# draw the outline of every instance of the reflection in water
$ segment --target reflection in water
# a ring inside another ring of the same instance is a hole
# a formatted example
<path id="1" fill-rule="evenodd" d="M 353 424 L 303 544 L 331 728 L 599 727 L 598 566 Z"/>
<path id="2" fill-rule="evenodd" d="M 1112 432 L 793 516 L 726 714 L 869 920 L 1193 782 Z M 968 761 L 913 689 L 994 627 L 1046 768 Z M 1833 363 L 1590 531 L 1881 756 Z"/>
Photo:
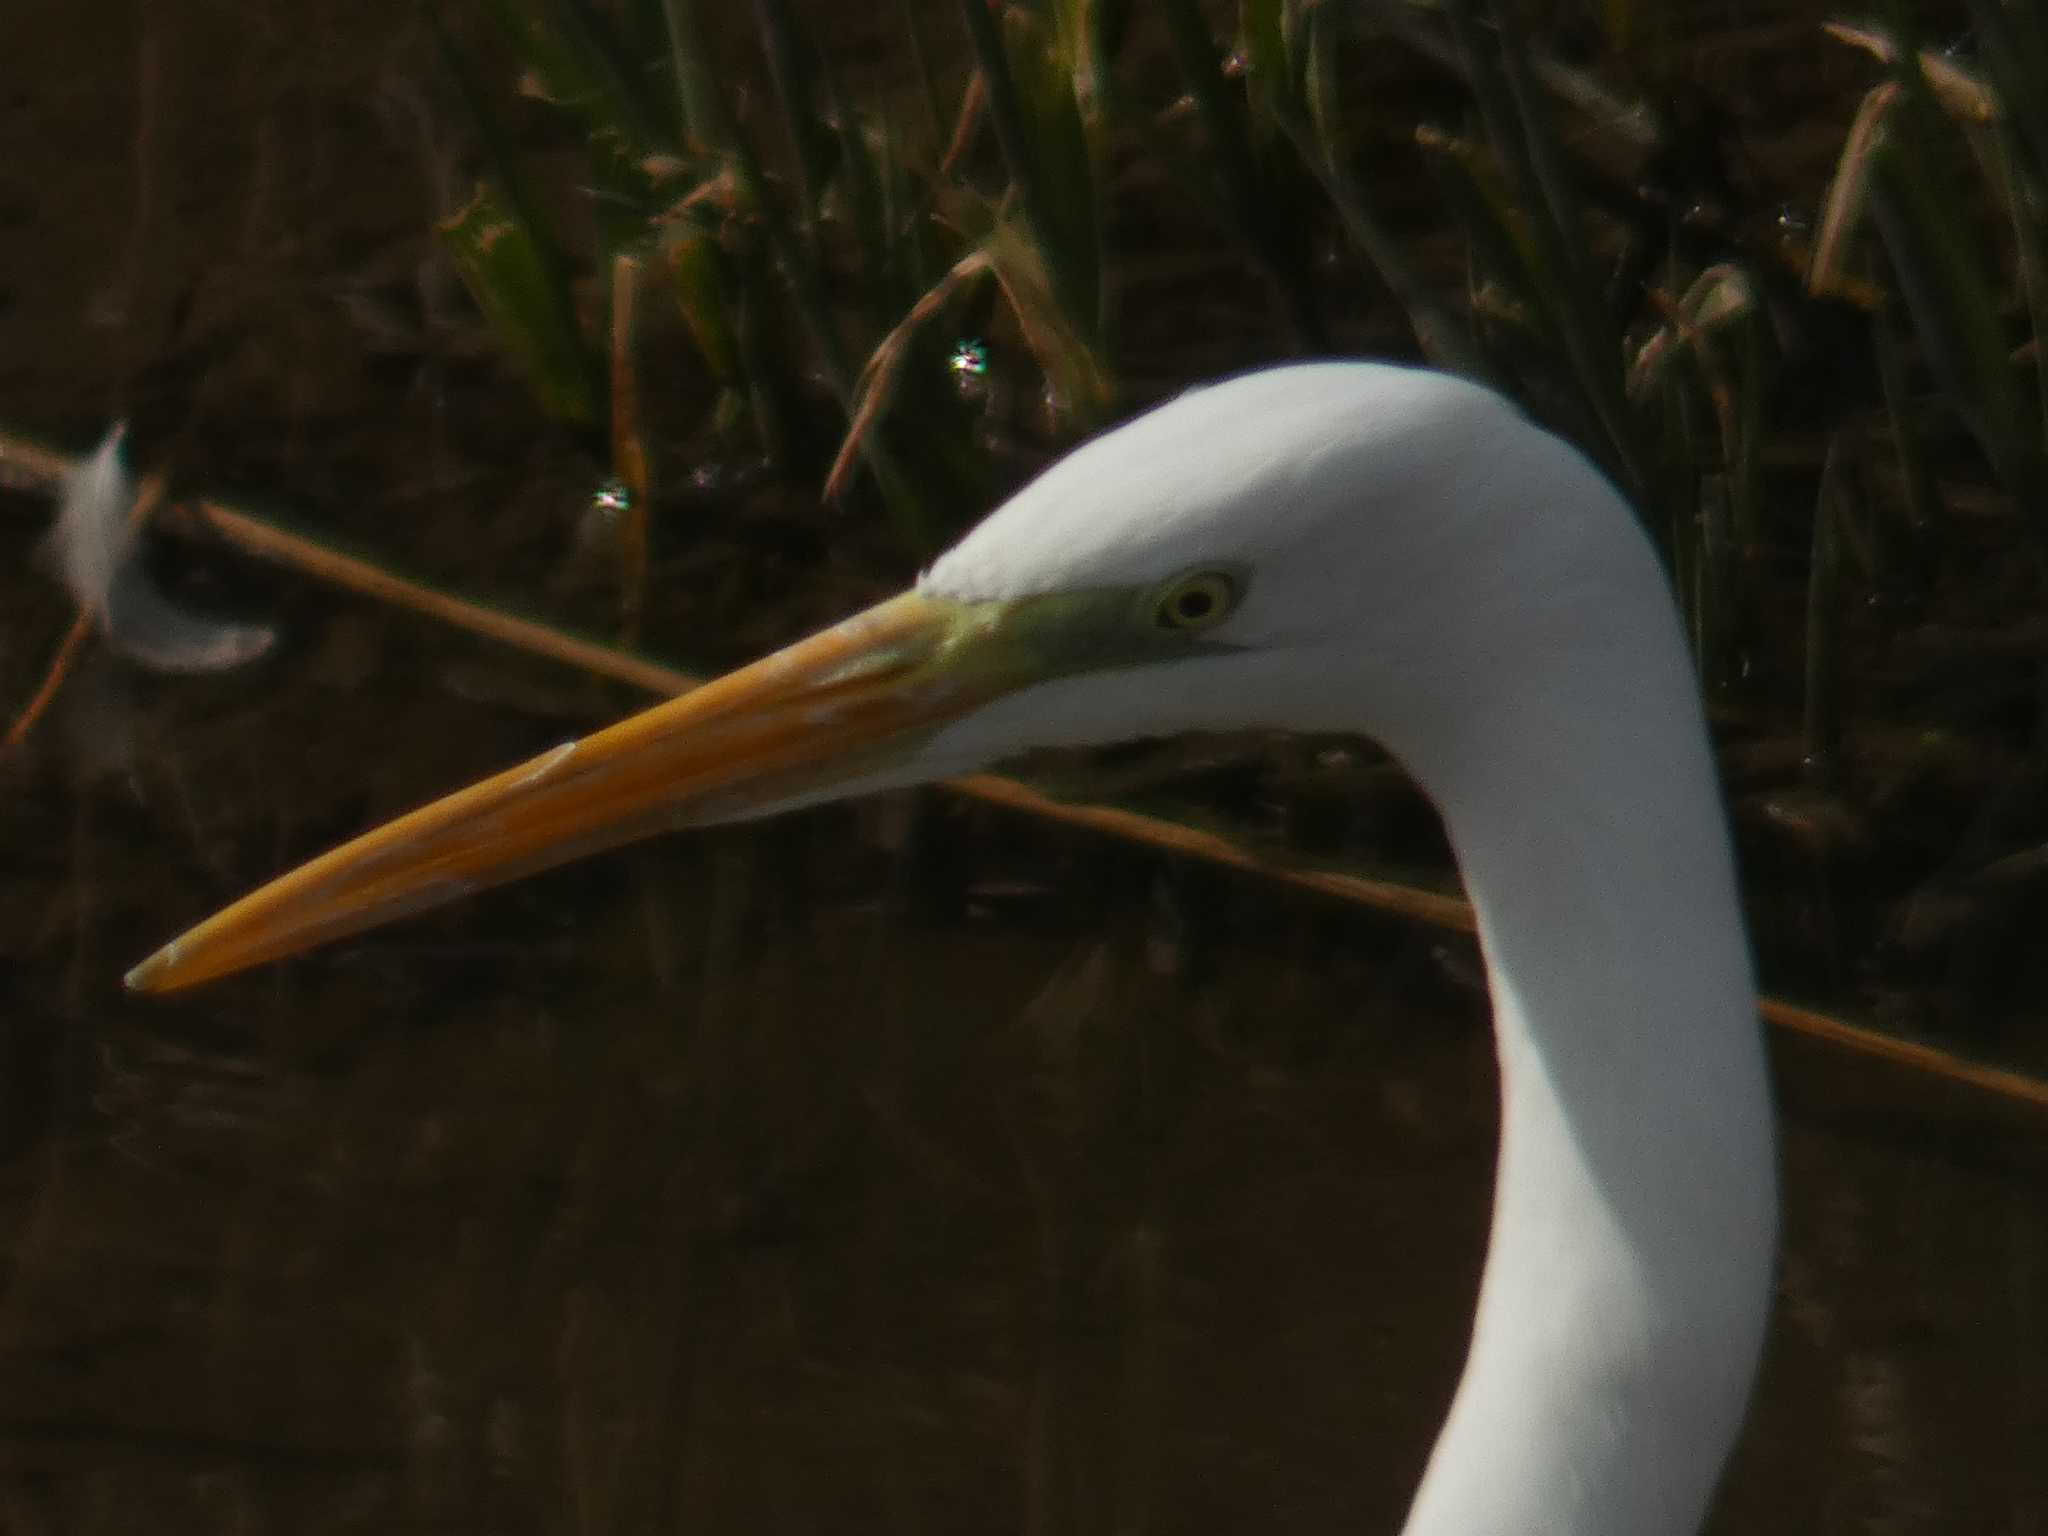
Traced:
<path id="1" fill-rule="evenodd" d="M 10 1162 L 5 1485 L 23 1529 L 156 1529 L 699 1528 L 1299 1529 L 1396 1526 L 1461 1357 L 1491 1172 L 1490 1048 L 1480 1008 L 1431 961 L 1423 935 L 1004 820 L 925 804 L 904 840 L 900 805 L 831 812 L 654 846 L 170 1008 L 129 1009 L 108 984 L 72 1015 L 51 972 L 17 973 L 13 1036 L 39 1014 L 64 1036 L 43 1079 L 61 1094 L 54 1121 Z M 1733 1473 L 1721 1530 L 2024 1530 L 2047 1490 L 2039 1464 L 2039 1136 L 1892 1080 L 1843 1081 L 1840 1061 L 1784 1061 L 1789 1116 L 1786 1293 L 1754 1429 Z M 169 893 L 95 920 L 88 946 L 118 952 Z"/>

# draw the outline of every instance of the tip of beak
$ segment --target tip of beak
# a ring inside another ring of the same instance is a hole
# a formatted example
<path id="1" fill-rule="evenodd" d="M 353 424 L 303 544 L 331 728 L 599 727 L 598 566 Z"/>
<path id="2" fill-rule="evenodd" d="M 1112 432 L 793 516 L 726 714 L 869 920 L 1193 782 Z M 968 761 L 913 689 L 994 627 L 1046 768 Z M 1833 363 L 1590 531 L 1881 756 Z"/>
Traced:
<path id="1" fill-rule="evenodd" d="M 167 990 L 168 978 L 176 957 L 176 944 L 172 943 L 161 948 L 126 973 L 123 984 L 130 993 L 147 994 Z"/>

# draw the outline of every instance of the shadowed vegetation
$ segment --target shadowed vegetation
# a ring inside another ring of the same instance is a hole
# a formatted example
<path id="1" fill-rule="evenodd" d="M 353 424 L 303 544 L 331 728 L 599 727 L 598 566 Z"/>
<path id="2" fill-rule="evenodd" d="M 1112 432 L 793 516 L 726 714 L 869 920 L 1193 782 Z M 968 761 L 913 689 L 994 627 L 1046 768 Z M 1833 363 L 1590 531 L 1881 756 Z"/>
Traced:
<path id="1" fill-rule="evenodd" d="M 693 1 L 494 0 L 498 49 L 456 58 L 487 174 L 442 237 L 541 411 L 602 440 L 633 510 L 620 527 L 625 612 L 637 613 L 667 478 L 708 461 L 752 460 L 888 526 L 905 561 L 925 558 L 1033 463 L 1228 356 L 1234 363 L 1331 352 L 1409 355 L 1490 380 L 1586 448 L 1629 491 L 1667 555 L 1719 719 L 1751 861 L 1770 876 L 1757 928 L 1785 985 L 1840 998 L 1871 964 L 1958 993 L 1916 1021 L 1952 1024 L 2016 980 L 1972 973 L 1943 936 L 1964 923 L 2019 924 L 2042 903 L 2029 849 L 2048 819 L 2033 793 L 1981 797 L 1986 779 L 2035 781 L 2047 652 L 2019 639 L 2038 622 L 2048 441 L 2048 212 L 2039 12 L 1984 0 L 1949 18 L 1938 45 L 1888 22 L 1837 22 L 1745 40 L 1678 13 L 1610 4 L 1592 26 L 1509 5 L 1085 0 L 901 8 L 877 15 L 861 72 L 822 53 L 800 5 L 764 0 L 710 30 Z M 1795 140 L 1759 141 L 1744 71 L 1791 47 L 1827 54 L 1834 112 Z M 562 127 L 541 161 L 506 148 L 507 78 Z M 1956 700 L 1944 680 L 1981 647 L 2000 653 L 1999 676 Z M 1172 316 L 1205 313 L 1199 349 Z"/>

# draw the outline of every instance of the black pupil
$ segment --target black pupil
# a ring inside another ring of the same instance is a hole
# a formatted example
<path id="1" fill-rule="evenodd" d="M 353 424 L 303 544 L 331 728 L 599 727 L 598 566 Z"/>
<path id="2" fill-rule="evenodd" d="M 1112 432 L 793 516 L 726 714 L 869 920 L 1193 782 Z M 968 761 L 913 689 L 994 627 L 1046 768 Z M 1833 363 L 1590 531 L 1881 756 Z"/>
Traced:
<path id="1" fill-rule="evenodd" d="M 1213 594 L 1207 590 L 1198 588 L 1183 592 L 1177 600 L 1177 609 L 1181 618 L 1190 621 L 1198 621 L 1208 616 L 1214 607 L 1215 600 Z"/>

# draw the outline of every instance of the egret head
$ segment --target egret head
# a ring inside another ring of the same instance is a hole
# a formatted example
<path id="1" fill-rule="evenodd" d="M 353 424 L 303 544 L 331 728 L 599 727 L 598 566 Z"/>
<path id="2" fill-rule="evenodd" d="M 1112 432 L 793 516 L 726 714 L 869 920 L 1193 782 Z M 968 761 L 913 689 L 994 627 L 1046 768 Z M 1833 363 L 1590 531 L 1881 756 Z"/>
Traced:
<path id="1" fill-rule="evenodd" d="M 1202 730 L 1287 729 L 1367 732 L 1406 757 L 1433 757 L 1496 703 L 1491 694 L 1527 679 L 1532 657 L 1569 668 L 1589 641 L 1632 625 L 1610 605 L 1662 590 L 1654 555 L 1622 500 L 1583 457 L 1490 390 L 1448 375 L 1384 365 L 1331 363 L 1271 369 L 1192 392 L 1080 447 L 995 511 L 919 579 L 917 597 L 1036 633 L 1040 670 L 1028 684 L 993 694 L 930 739 L 927 761 L 959 773 L 1031 747 L 1080 745 Z M 1620 621 L 1587 633 L 1588 604 Z"/>
<path id="2" fill-rule="evenodd" d="M 930 568 L 911 591 L 691 693 L 410 814 L 276 881 L 162 949 L 129 975 L 131 988 L 165 990 L 254 964 L 657 830 L 736 818 L 981 769 L 1027 750 L 1214 729 L 1366 730 L 1413 760 L 1457 722 L 1477 714 L 1505 656 L 1543 645 L 1546 616 L 1571 603 L 1558 584 L 1601 578 L 1575 546 L 1644 563 L 1652 559 L 1623 506 L 1584 460 L 1485 389 L 1441 375 L 1368 364 L 1321 364 L 1250 375 L 1189 394 L 1085 445 L 1019 493 Z"/>

